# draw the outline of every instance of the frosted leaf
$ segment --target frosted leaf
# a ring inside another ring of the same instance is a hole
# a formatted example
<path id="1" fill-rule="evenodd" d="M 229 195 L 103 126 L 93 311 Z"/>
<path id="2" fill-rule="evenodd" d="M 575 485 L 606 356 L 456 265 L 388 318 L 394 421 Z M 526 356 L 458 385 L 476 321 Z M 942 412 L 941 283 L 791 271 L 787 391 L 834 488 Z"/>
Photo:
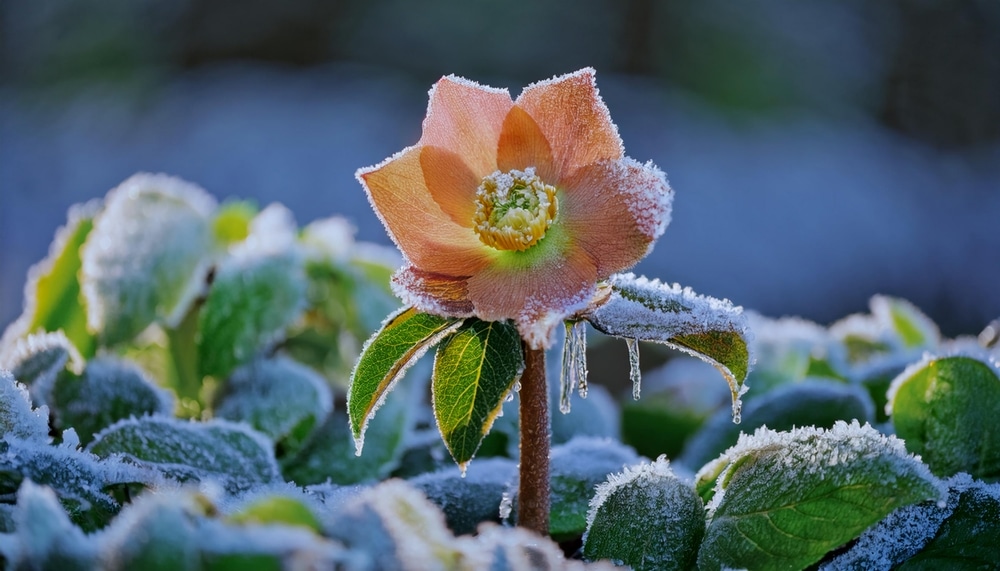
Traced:
<path id="1" fill-rule="evenodd" d="M 305 247 L 308 256 L 335 262 L 345 262 L 353 256 L 353 252 L 357 228 L 345 218 L 338 216 L 313 221 L 303 229 L 300 240 Z"/>
<path id="2" fill-rule="evenodd" d="M 780 433 L 760 427 L 752 436 L 741 435 L 737 444 L 696 474 L 696 485 L 700 491 L 715 482 L 714 493 L 707 505 L 709 524 L 698 557 L 699 568 L 716 569 L 724 567 L 775 568 L 802 568 L 817 562 L 829 551 L 849 541 L 899 507 L 927 500 L 942 501 L 946 496 L 946 488 L 919 460 L 908 453 L 900 439 L 883 435 L 870 426 L 837 421 L 831 429 L 807 427 Z"/>
<path id="3" fill-rule="evenodd" d="M 920 551 L 937 533 L 942 524 L 953 512 L 958 504 L 961 493 L 973 486 L 973 479 L 967 474 L 960 474 L 944 482 L 949 486 L 948 501 L 943 504 L 931 501 L 905 506 L 894 511 L 876 524 L 864 531 L 854 544 L 846 551 L 819 566 L 820 571 L 890 571 Z"/>
<path id="4" fill-rule="evenodd" d="M 728 301 L 697 295 L 689 288 L 667 284 L 630 274 L 614 274 L 608 281 L 611 292 L 605 302 L 585 316 L 595 328 L 607 334 L 630 339 L 658 342 L 705 360 L 716 366 L 729 384 L 732 398 L 734 421 L 738 421 L 741 395 L 745 389 L 743 385 L 752 362 L 748 344 L 750 335 L 746 318 L 741 308 Z"/>
<path id="5" fill-rule="evenodd" d="M 400 480 L 389 480 L 361 493 L 346 504 L 334 515 L 326 532 L 327 536 L 342 543 L 350 550 L 368 554 L 372 569 L 422 570 L 455 568 L 460 566 L 465 556 L 446 525 L 445 518 L 441 511 L 412 486 Z"/>
<path id="6" fill-rule="evenodd" d="M 79 352 L 62 331 L 49 333 L 39 332 L 15 340 L 8 345 L 0 347 L 0 369 L 9 369 L 16 379 L 34 391 L 34 387 L 50 387 L 59 373 L 68 367 L 73 372 L 79 374 L 82 370 L 84 361 Z"/>
<path id="7" fill-rule="evenodd" d="M 1000 364 L 990 358 L 979 355 L 959 355 L 936 357 L 929 354 L 899 374 L 890 385 L 886 410 L 899 437 L 905 440 L 907 449 L 920 455 L 935 474 L 944 477 L 967 471 L 975 477 L 990 480 L 1000 479 L 1000 451 L 994 435 L 1000 434 L 1000 417 L 996 412 L 1000 397 Z"/>
<path id="8" fill-rule="evenodd" d="M 172 393 L 159 387 L 137 366 L 129 362 L 106 357 L 99 357 L 89 362 L 80 376 L 65 372 L 58 377 L 46 399 L 51 405 L 56 426 L 61 429 L 74 428 L 83 444 L 89 443 L 97 432 L 119 420 L 151 414 L 171 415 L 174 409 L 174 398 Z"/>
<path id="9" fill-rule="evenodd" d="M 360 457 L 355 454 L 355 444 L 346 412 L 336 411 L 329 415 L 324 423 L 316 428 L 294 456 L 283 459 L 283 473 L 285 478 L 301 485 L 315 484 L 327 481 L 342 485 L 379 480 L 385 478 L 399 465 L 404 449 L 404 438 L 412 430 L 415 420 L 412 410 L 415 391 L 413 385 L 404 383 L 387 396 L 378 414 L 374 416 L 368 424 L 364 439 L 371 444 Z"/>
<path id="10" fill-rule="evenodd" d="M 2 549 L 5 565 L 11 569 L 34 569 L 87 570 L 96 568 L 96 544 L 71 522 L 52 489 L 26 480 L 17 492 L 17 501 L 13 514 L 16 530 Z"/>
<path id="11" fill-rule="evenodd" d="M 754 389 L 750 397 L 766 393 L 772 387 L 801 380 L 808 376 L 836 376 L 832 370 L 827 362 L 833 341 L 825 327 L 797 317 L 768 318 L 749 310 L 746 314 L 753 336 L 750 345 L 756 359 L 753 371 L 749 375 L 748 382 Z"/>
<path id="12" fill-rule="evenodd" d="M 100 459 L 93 455 L 76 449 L 52 446 L 21 440 L 7 435 L 0 443 L 0 493 L 13 493 L 24 479 L 52 487 L 76 524 L 89 531 L 103 526 L 118 512 L 120 505 L 106 490 L 116 486 L 137 484 L 154 485 L 160 480 L 150 471 L 124 463 L 117 457 Z"/>
<path id="13" fill-rule="evenodd" d="M 273 482 L 280 478 L 273 450 L 273 444 L 261 434 L 244 425 L 218 419 L 206 422 L 181 421 L 173 418 L 148 416 L 137 419 L 122 420 L 98 433 L 88 449 L 102 458 L 113 454 L 120 454 L 139 465 L 162 473 L 171 478 L 182 481 L 210 479 L 220 481 L 230 493 L 246 490 L 259 484 Z"/>
<path id="14" fill-rule="evenodd" d="M 231 256 L 220 264 L 206 300 L 199 313 L 197 351 L 201 374 L 224 377 L 237 367 L 253 360 L 263 350 L 282 338 L 286 329 L 301 315 L 306 303 L 306 277 L 300 256 L 294 251 L 271 252 L 270 247 L 260 243 L 255 246 L 241 246 L 241 254 Z M 256 256 L 259 249 L 265 253 Z"/>
<path id="15" fill-rule="evenodd" d="M 84 204 L 78 204 L 69 208 L 66 224 L 58 229 L 50 246 L 47 258 L 30 267 L 24 290 L 24 307 L 21 316 L 7 327 L 0 339 L 0 347 L 6 347 L 19 338 L 32 333 L 63 331 L 81 353 L 87 356 L 92 355 L 95 349 L 95 341 L 91 332 L 87 331 L 87 317 L 80 293 L 79 271 L 81 266 L 80 249 L 93 227 L 93 220 L 101 207 L 101 201 L 94 200 Z"/>
<path id="16" fill-rule="evenodd" d="M 609 559 L 637 570 L 650 569 L 693 569 L 698 546 L 705 531 L 705 519 L 702 501 L 690 486 L 679 480 L 673 473 L 666 458 L 662 457 L 655 462 L 626 467 L 623 472 L 611 475 L 598 488 L 590 503 L 583 549 L 584 557 L 588 559 Z"/>
<path id="17" fill-rule="evenodd" d="M 934 348 L 941 342 L 941 334 L 936 324 L 926 315 L 911 303 L 903 299 L 880 295 L 875 295 L 870 300 L 869 304 L 872 315 L 886 328 L 894 332 L 900 346 L 907 348 Z"/>
<path id="18" fill-rule="evenodd" d="M 547 570 L 554 571 L 585 568 L 581 562 L 568 562 L 557 544 L 550 539 L 539 535 L 521 527 L 503 527 L 492 522 L 481 525 L 475 537 L 460 538 L 465 558 L 463 569 L 474 570 L 504 571 L 511 570 Z"/>
<path id="19" fill-rule="evenodd" d="M 9 371 L 0 369 L 0 433 L 4 437 L 11 436 L 28 441 L 45 444 L 49 442 L 49 412 L 46 406 L 33 409 L 27 388 L 22 384 L 16 381 Z"/>
<path id="20" fill-rule="evenodd" d="M 211 263 L 212 243 L 211 217 L 216 206 L 214 199 L 198 186 L 164 175 L 136 174 L 108 193 L 104 210 L 94 219 L 94 226 L 81 251 L 82 267 L 80 276 L 82 292 L 86 302 L 88 328 L 98 332 L 103 343 L 111 345 L 132 339 L 156 319 L 174 327 L 187 312 L 196 297 L 203 291 Z"/>
<path id="21" fill-rule="evenodd" d="M 676 462 L 696 470 L 725 451 L 729 447 L 736 444 L 741 433 L 749 433 L 758 428 L 766 426 L 775 431 L 790 430 L 797 426 L 811 426 L 830 429 L 837 421 L 848 421 L 873 422 L 875 418 L 874 406 L 866 391 L 861 387 L 823 379 L 808 379 L 798 383 L 783 385 L 749 402 L 744 412 L 744 423 L 739 426 L 734 425 L 725 411 L 720 411 L 711 417 L 687 442 Z"/>
<path id="22" fill-rule="evenodd" d="M 473 534 L 480 522 L 489 521 L 499 523 L 501 519 L 499 508 L 505 492 L 516 476 L 517 466 L 514 461 L 504 458 L 482 458 L 469 464 L 464 476 L 456 465 L 431 473 L 423 474 L 409 480 L 409 483 L 421 491 L 444 512 L 447 524 L 454 534 Z"/>
<path id="23" fill-rule="evenodd" d="M 278 203 L 272 203 L 259 212 L 250 222 L 246 238 L 230 247 L 230 255 L 238 260 L 253 259 L 277 255 L 286 254 L 294 249 L 298 230 L 293 214 L 288 208 Z"/>
<path id="24" fill-rule="evenodd" d="M 202 564 L 209 569 L 343 569 L 352 570 L 373 569 L 368 566 L 369 558 L 367 554 L 347 551 L 337 543 L 322 537 L 311 530 L 295 526 L 275 524 L 247 525 L 235 525 L 216 520 L 206 520 L 197 528 Z"/>
<path id="25" fill-rule="evenodd" d="M 212 396 L 214 417 L 245 422 L 280 443 L 284 454 L 290 454 L 298 450 L 314 429 L 325 422 L 333 407 L 333 397 L 325 380 L 312 370 L 289 359 L 280 357 L 268 360 L 257 360 L 234 371 L 218 388 Z"/>

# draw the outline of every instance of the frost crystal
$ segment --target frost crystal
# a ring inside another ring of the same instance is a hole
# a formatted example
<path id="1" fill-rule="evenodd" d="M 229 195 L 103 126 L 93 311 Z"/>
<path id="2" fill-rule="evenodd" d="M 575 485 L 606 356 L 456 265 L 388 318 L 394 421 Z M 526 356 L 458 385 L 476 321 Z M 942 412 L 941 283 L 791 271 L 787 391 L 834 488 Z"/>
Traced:
<path id="1" fill-rule="evenodd" d="M 641 374 L 639 362 L 639 348 L 637 339 L 626 339 L 630 369 L 630 378 L 633 387 L 632 396 L 634 400 L 640 400 L 641 384 Z"/>

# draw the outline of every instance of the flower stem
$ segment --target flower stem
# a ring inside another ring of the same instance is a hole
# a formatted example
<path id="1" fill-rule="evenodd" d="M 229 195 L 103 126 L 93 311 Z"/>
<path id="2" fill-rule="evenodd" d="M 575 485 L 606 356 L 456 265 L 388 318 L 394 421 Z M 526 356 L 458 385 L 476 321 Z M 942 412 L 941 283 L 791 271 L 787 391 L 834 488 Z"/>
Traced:
<path id="1" fill-rule="evenodd" d="M 525 359 L 525 368 L 521 378 L 521 387 L 519 395 L 520 449 L 519 484 L 517 507 L 517 524 L 545 536 L 549 535 L 550 487 L 549 462 L 550 440 L 550 423 L 547 385 L 545 371 L 545 354 L 543 349 L 531 349 L 526 343 L 522 342 Z"/>
<path id="2" fill-rule="evenodd" d="M 176 328 L 167 328 L 166 332 L 174 385 L 178 398 L 178 415 L 186 417 L 195 417 L 200 413 L 199 396 L 201 385 L 201 380 L 198 374 L 197 349 L 195 342 L 195 336 L 198 326 L 198 310 L 196 305 L 185 316 Z"/>

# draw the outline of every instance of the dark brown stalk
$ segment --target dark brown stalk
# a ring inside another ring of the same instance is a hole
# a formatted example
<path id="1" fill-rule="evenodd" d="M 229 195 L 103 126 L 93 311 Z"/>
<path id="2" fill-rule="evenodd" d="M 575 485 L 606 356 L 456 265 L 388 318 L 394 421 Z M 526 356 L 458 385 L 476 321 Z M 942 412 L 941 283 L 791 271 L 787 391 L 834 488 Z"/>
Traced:
<path id="1" fill-rule="evenodd" d="M 520 445 L 519 486 L 517 505 L 517 525 L 547 536 L 549 532 L 550 492 L 549 460 L 550 444 L 550 423 L 547 386 L 545 370 L 545 354 L 543 349 L 532 349 L 522 342 L 525 360 L 525 368 L 520 381 L 519 402 Z"/>

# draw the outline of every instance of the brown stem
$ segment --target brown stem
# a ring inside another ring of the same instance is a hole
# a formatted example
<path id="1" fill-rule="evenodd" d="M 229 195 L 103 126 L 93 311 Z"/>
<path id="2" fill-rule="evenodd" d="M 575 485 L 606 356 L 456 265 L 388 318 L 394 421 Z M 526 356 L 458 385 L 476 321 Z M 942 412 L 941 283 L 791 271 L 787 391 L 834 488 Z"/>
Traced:
<path id="1" fill-rule="evenodd" d="M 548 393 L 545 371 L 545 354 L 543 349 L 531 349 L 527 344 L 522 342 L 525 360 L 525 368 L 520 381 L 519 402 L 520 446 L 519 487 L 517 505 L 517 525 L 547 536 L 549 532 L 550 490 L 549 470 L 550 428 Z"/>

